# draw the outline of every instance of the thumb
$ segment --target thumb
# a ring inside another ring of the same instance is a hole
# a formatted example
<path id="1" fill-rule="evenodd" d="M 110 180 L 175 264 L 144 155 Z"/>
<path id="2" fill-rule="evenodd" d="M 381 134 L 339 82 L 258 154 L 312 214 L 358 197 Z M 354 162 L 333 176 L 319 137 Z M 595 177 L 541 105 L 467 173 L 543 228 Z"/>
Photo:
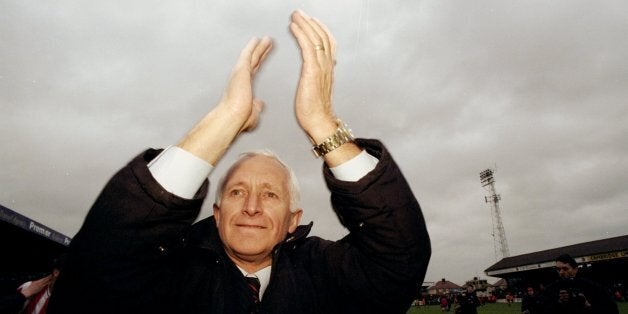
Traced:
<path id="1" fill-rule="evenodd" d="M 259 118 L 264 106 L 264 102 L 258 99 L 253 99 L 253 104 L 251 112 L 249 117 L 243 126 L 241 130 L 241 132 L 248 132 L 254 130 L 257 126 L 259 122 Z"/>

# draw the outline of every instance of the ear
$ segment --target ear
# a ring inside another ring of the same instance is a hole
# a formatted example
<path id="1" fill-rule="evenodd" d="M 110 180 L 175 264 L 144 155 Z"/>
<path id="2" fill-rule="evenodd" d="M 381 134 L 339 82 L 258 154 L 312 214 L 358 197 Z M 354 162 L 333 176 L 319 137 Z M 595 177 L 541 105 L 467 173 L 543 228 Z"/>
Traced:
<path id="1" fill-rule="evenodd" d="M 220 218 L 220 207 L 216 204 L 214 202 L 213 207 L 213 213 L 216 224 L 216 226 L 218 226 Z"/>
<path id="2" fill-rule="evenodd" d="M 297 208 L 297 209 L 291 212 L 290 215 L 290 224 L 288 230 L 289 233 L 293 233 L 296 229 L 300 222 L 302 215 L 303 211 L 301 208 Z"/>

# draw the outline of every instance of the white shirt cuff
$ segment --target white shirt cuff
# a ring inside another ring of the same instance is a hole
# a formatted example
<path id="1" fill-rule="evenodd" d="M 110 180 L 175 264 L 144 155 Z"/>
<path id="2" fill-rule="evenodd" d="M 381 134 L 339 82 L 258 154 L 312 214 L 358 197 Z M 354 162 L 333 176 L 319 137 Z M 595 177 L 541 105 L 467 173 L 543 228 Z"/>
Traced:
<path id="1" fill-rule="evenodd" d="M 176 146 L 170 146 L 148 164 L 149 170 L 157 182 L 167 191 L 180 197 L 188 199 L 192 199 L 210 173 L 213 169 L 212 165 L 183 149 Z"/>
<path id="2" fill-rule="evenodd" d="M 355 182 L 359 180 L 371 171 L 376 167 L 379 160 L 375 157 L 369 154 L 364 150 L 360 154 L 353 158 L 335 167 L 330 169 L 335 178 L 339 180 L 346 181 Z"/>

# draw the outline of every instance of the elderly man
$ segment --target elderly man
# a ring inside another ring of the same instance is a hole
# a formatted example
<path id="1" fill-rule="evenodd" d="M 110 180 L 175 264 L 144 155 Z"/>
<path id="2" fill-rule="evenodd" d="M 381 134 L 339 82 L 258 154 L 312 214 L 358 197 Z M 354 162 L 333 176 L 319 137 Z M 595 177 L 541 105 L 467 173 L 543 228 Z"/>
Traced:
<path id="1" fill-rule="evenodd" d="M 425 274 L 430 255 L 429 239 L 421 210 L 406 181 L 384 146 L 377 140 L 355 139 L 334 115 L 331 99 L 336 44 L 325 26 L 301 12 L 294 12 L 289 26 L 300 47 L 303 63 L 295 100 L 295 112 L 299 124 L 313 142 L 315 152 L 325 160 L 324 176 L 331 192 L 332 206 L 351 234 L 337 242 L 307 236 L 312 225 L 299 225 L 303 210 L 298 207 L 298 186 L 292 172 L 275 155 L 265 152 L 247 153 L 238 160 L 219 183 L 213 216 L 193 224 L 208 189 L 207 174 L 239 135 L 256 127 L 263 104 L 253 97 L 251 81 L 273 45 L 269 38 L 251 40 L 240 55 L 222 99 L 178 144 L 163 151 L 149 150 L 137 157 L 115 175 L 105 187 L 91 209 L 81 229 L 72 242 L 66 269 L 59 279 L 50 307 L 52 313 L 404 313 L 410 305 Z"/>

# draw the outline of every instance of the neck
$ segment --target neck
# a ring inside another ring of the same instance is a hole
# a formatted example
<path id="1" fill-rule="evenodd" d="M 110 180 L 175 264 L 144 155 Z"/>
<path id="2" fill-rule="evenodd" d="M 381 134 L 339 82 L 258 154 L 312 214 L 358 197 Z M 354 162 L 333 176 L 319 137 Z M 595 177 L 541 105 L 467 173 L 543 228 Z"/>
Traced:
<path id="1" fill-rule="evenodd" d="M 240 268 L 249 274 L 255 273 L 264 268 L 271 266 L 272 260 L 270 256 L 260 259 L 252 259 L 235 256 L 227 252 L 228 257 Z"/>
<path id="2" fill-rule="evenodd" d="M 271 262 L 260 264 L 244 264 L 234 261 L 235 264 L 249 274 L 253 274 L 257 272 L 262 269 L 267 268 L 265 267 L 271 266 Z"/>

